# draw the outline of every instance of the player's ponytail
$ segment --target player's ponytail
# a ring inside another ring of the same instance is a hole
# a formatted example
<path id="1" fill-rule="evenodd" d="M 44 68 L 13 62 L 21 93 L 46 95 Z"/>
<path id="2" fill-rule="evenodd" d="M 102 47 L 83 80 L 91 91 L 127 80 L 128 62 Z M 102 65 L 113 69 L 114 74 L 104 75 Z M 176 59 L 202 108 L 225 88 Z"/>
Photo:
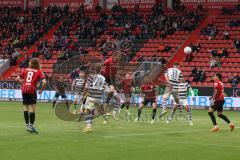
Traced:
<path id="1" fill-rule="evenodd" d="M 29 63 L 29 67 L 35 69 L 39 69 L 40 67 L 40 63 L 38 59 L 36 58 L 32 58 Z"/>

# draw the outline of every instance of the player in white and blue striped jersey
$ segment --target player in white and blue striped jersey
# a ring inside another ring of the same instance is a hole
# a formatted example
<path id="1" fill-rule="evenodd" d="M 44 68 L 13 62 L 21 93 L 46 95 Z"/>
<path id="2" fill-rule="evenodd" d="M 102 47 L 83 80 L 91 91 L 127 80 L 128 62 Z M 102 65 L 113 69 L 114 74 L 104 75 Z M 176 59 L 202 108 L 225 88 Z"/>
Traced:
<path id="1" fill-rule="evenodd" d="M 92 123 L 94 116 L 95 109 L 99 106 L 102 102 L 103 95 L 106 87 L 106 81 L 105 77 L 100 74 L 98 74 L 100 71 L 100 67 L 99 69 L 96 65 L 96 74 L 90 74 L 87 80 L 86 87 L 88 91 L 88 96 L 86 100 L 85 107 L 85 113 L 86 113 L 85 117 L 86 123 L 86 127 L 82 130 L 85 132 L 91 132 L 92 130 Z"/>
<path id="2" fill-rule="evenodd" d="M 181 70 L 178 69 L 179 64 L 176 61 L 173 65 L 173 68 L 171 68 L 167 69 L 165 73 L 165 77 L 167 85 L 167 86 L 163 95 L 162 106 L 162 110 L 160 116 L 161 117 L 165 115 L 166 113 L 167 102 L 168 98 L 172 95 L 174 99 L 178 106 L 180 103 L 178 95 L 179 82 L 183 80 L 183 76 Z"/>
<path id="3" fill-rule="evenodd" d="M 77 114 L 77 110 L 78 100 L 79 95 L 81 95 L 82 96 L 81 101 L 80 114 L 84 112 L 84 107 L 86 100 L 87 96 L 87 92 L 84 90 L 86 81 L 86 72 L 85 68 L 82 67 L 77 78 L 74 79 L 72 85 L 72 91 L 73 91 L 75 95 L 74 98 L 74 114 Z"/>
<path id="4" fill-rule="evenodd" d="M 178 97 L 180 102 L 180 106 L 176 104 L 174 106 L 173 110 L 172 110 L 170 115 L 167 121 L 167 123 L 170 123 L 172 121 L 174 114 L 178 107 L 179 107 L 181 113 L 181 108 L 185 108 L 187 112 L 187 115 L 190 125 L 193 125 L 192 118 L 191 108 L 189 104 L 188 103 L 188 93 L 190 92 L 192 97 L 193 95 L 194 97 L 194 93 L 190 85 L 189 81 L 184 81 L 183 79 L 183 81 L 179 83 L 178 88 Z"/>

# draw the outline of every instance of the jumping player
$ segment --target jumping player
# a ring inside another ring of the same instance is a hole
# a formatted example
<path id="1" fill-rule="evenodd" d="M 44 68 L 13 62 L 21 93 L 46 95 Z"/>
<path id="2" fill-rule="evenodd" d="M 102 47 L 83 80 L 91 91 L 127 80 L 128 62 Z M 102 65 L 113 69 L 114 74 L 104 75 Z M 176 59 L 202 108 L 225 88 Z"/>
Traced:
<path id="1" fill-rule="evenodd" d="M 156 95 L 155 86 L 151 85 L 142 85 L 141 88 L 141 92 L 143 96 L 143 99 L 139 106 L 138 110 L 138 114 L 136 120 L 135 118 L 135 122 L 137 122 L 141 119 L 140 118 L 142 111 L 142 110 L 149 102 L 153 108 L 152 113 L 152 118 L 151 123 L 152 125 L 155 121 L 155 118 L 157 110 L 157 106 L 156 97 L 157 99 Z"/>
<path id="2" fill-rule="evenodd" d="M 210 131 L 214 132 L 219 131 L 219 128 L 217 124 L 216 119 L 214 115 L 214 112 L 217 111 L 219 117 L 229 124 L 231 131 L 233 131 L 235 126 L 234 125 L 228 118 L 228 117 L 222 114 L 223 110 L 223 106 L 225 101 L 224 100 L 224 87 L 222 81 L 221 83 L 222 77 L 223 76 L 219 73 L 216 73 L 214 77 L 213 76 L 214 84 L 214 93 L 210 100 L 211 100 L 211 105 L 209 109 L 208 113 L 211 119 L 214 126 L 212 130 Z"/>
<path id="3" fill-rule="evenodd" d="M 178 92 L 179 91 L 178 95 L 179 93 L 178 97 L 179 95 L 180 106 L 178 106 L 175 104 L 173 110 L 172 110 L 170 115 L 167 121 L 167 123 L 170 123 L 172 121 L 174 114 L 177 109 L 177 107 L 179 107 L 181 113 L 182 111 L 181 109 L 184 107 L 186 109 L 187 113 L 187 115 L 190 125 L 193 125 L 192 118 L 191 108 L 188 104 L 188 93 L 191 92 L 191 95 L 194 96 L 194 93 L 188 81 L 184 81 L 180 83 L 179 84 Z"/>
<path id="4" fill-rule="evenodd" d="M 114 55 L 110 57 L 106 60 L 105 59 L 103 66 L 104 64 L 104 70 L 103 68 L 102 74 L 105 78 L 106 79 L 106 83 L 109 85 L 110 91 L 108 94 L 104 105 L 107 105 L 113 96 L 115 91 L 116 82 L 115 82 L 116 80 L 117 70 L 116 66 L 119 59 L 120 58 L 116 55 Z"/>
<path id="5" fill-rule="evenodd" d="M 16 80 L 21 83 L 22 87 L 22 94 L 24 109 L 24 117 L 27 131 L 31 132 L 38 133 L 38 132 L 34 126 L 35 119 L 36 105 L 37 95 L 36 91 L 36 87 L 39 81 L 42 81 L 42 85 L 40 90 L 38 93 L 41 95 L 46 86 L 46 80 L 44 75 L 40 68 L 40 63 L 38 59 L 34 58 L 30 60 L 29 64 L 29 68 L 26 68 L 22 70 L 20 74 L 17 78 Z"/>
<path id="6" fill-rule="evenodd" d="M 162 110 L 160 116 L 161 117 L 163 117 L 166 113 L 167 100 L 172 94 L 176 103 L 176 105 L 180 106 L 180 102 L 178 96 L 178 89 L 180 81 L 183 79 L 182 72 L 178 69 L 179 65 L 177 62 L 173 64 L 173 68 L 169 68 L 165 73 L 165 77 L 167 84 L 167 86 L 164 93 L 162 103 Z"/>

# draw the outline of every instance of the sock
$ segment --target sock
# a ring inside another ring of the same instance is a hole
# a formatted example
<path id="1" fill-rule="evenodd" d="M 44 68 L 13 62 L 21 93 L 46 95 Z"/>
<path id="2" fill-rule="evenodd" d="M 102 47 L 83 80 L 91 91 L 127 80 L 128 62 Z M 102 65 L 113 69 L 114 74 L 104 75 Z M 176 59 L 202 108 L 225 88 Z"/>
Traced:
<path id="1" fill-rule="evenodd" d="M 187 116 L 190 122 L 191 120 L 192 122 L 192 117 L 191 108 L 190 106 L 188 110 L 187 108 Z"/>
<path id="2" fill-rule="evenodd" d="M 140 118 L 142 110 L 140 109 L 138 109 L 138 120 Z"/>
<path id="3" fill-rule="evenodd" d="M 80 108 L 80 115 L 83 115 L 84 113 L 84 104 L 82 104 Z"/>
<path id="4" fill-rule="evenodd" d="M 34 125 L 35 119 L 35 113 L 34 112 L 30 112 L 29 114 L 30 120 L 30 125 Z"/>
<path id="5" fill-rule="evenodd" d="M 118 109 L 114 109 L 113 112 L 113 117 L 116 117 L 117 115 Z"/>
<path id="6" fill-rule="evenodd" d="M 119 115 L 121 112 L 121 108 L 119 106 L 116 111 L 118 112 Z"/>
<path id="7" fill-rule="evenodd" d="M 77 110 L 77 104 L 74 104 L 74 111 Z"/>
<path id="8" fill-rule="evenodd" d="M 65 104 L 66 104 L 68 112 L 70 109 L 69 104 L 67 100 L 65 100 Z"/>
<path id="9" fill-rule="evenodd" d="M 90 113 L 91 114 L 87 114 L 85 118 L 87 127 L 91 128 L 92 126 L 93 115 Z"/>
<path id="10" fill-rule="evenodd" d="M 53 105 L 52 108 L 54 109 L 56 102 L 57 101 L 53 101 Z"/>
<path id="11" fill-rule="evenodd" d="M 183 105 L 181 104 L 179 105 L 178 106 L 179 112 L 182 113 L 182 111 Z"/>
<path id="12" fill-rule="evenodd" d="M 155 118 L 157 109 L 153 109 L 152 112 L 152 120 L 156 119 Z"/>
<path id="13" fill-rule="evenodd" d="M 222 114 L 223 115 L 218 115 L 218 117 L 219 117 L 225 121 L 229 124 L 230 123 L 230 119 L 229 121 L 228 117 L 226 117 L 226 116 Z"/>
<path id="14" fill-rule="evenodd" d="M 127 104 L 126 107 L 127 111 L 126 109 L 127 114 L 130 114 L 129 108 L 129 104 Z"/>
<path id="15" fill-rule="evenodd" d="M 126 103 L 126 109 L 129 110 L 129 103 Z"/>
<path id="16" fill-rule="evenodd" d="M 212 112 L 208 112 L 209 115 L 211 119 L 214 126 L 216 126 L 217 125 L 215 116 L 214 115 Z"/>
<path id="17" fill-rule="evenodd" d="M 121 109 L 123 109 L 126 105 L 124 102 L 121 106 Z"/>
<path id="18" fill-rule="evenodd" d="M 110 92 L 107 97 L 106 102 L 108 104 L 113 96 L 114 92 Z"/>
<path id="19" fill-rule="evenodd" d="M 24 117 L 26 125 L 29 125 L 29 112 L 28 111 L 24 111 Z"/>
<path id="20" fill-rule="evenodd" d="M 167 103 L 168 102 L 164 101 L 162 103 L 162 110 L 166 110 Z"/>
<path id="21" fill-rule="evenodd" d="M 170 122 L 171 121 L 175 113 L 176 109 L 173 109 L 171 112 L 170 116 L 169 117 Z"/>

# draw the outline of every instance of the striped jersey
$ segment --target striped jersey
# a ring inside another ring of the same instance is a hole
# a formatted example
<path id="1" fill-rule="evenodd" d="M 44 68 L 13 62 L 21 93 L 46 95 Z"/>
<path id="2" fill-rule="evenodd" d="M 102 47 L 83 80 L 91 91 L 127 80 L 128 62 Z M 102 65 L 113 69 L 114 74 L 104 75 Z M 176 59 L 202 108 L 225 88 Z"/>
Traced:
<path id="1" fill-rule="evenodd" d="M 193 90 L 192 89 L 189 83 L 190 82 L 181 82 L 183 83 L 179 83 L 178 91 L 179 95 L 179 99 L 187 99 L 188 95 L 188 91 L 190 90 L 191 91 L 191 95 L 194 96 Z"/>
<path id="2" fill-rule="evenodd" d="M 142 85 L 141 88 L 141 93 L 144 94 L 144 98 L 147 99 L 155 99 L 156 97 L 156 95 L 155 86 L 151 85 Z"/>
<path id="3" fill-rule="evenodd" d="M 84 88 L 85 79 L 81 77 L 77 77 L 76 79 L 75 77 L 74 83 L 74 87 L 75 91 L 81 92 Z"/>
<path id="4" fill-rule="evenodd" d="M 38 87 L 36 87 L 38 83 L 41 79 L 45 79 L 45 77 L 42 71 L 39 69 L 26 68 L 22 70 L 19 76 L 23 79 L 22 89 L 22 93 L 31 94 L 36 94 L 36 88 Z"/>
<path id="5" fill-rule="evenodd" d="M 99 101 L 101 100 L 103 96 L 106 83 L 105 77 L 101 76 L 103 75 L 97 74 L 93 74 L 95 75 L 90 75 L 87 81 L 88 93 L 88 99 L 92 101 Z"/>
<path id="6" fill-rule="evenodd" d="M 125 79 L 124 81 L 123 79 L 121 86 L 122 84 L 123 92 L 123 93 L 127 94 L 131 94 L 131 93 L 132 79 Z"/>
<path id="7" fill-rule="evenodd" d="M 168 78 L 169 79 L 169 83 L 173 86 L 173 89 L 178 89 L 180 81 L 181 79 L 182 81 L 183 77 L 182 73 L 179 69 L 175 68 L 169 68 L 165 73 L 165 74 Z"/>

